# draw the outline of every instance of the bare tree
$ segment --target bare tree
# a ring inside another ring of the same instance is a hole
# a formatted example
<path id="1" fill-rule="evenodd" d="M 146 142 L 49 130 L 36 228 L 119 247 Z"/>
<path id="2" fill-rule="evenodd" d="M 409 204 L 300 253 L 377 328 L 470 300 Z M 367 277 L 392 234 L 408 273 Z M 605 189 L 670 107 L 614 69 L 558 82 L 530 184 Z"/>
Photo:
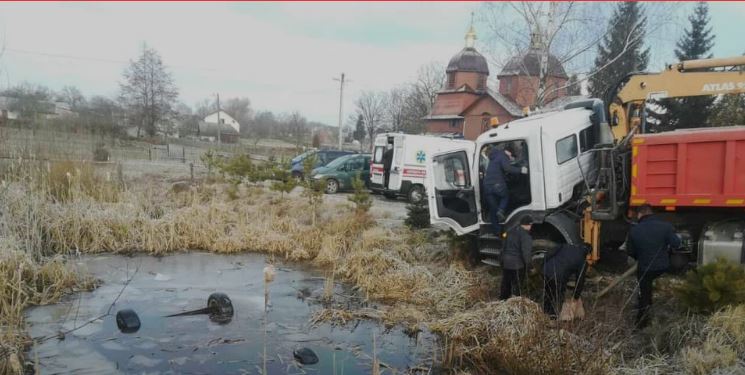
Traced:
<path id="1" fill-rule="evenodd" d="M 207 116 L 211 114 L 216 111 L 216 103 L 214 99 L 205 98 L 195 104 L 194 109 L 195 107 L 194 114 L 202 120 Z"/>
<path id="2" fill-rule="evenodd" d="M 20 118 L 27 121 L 31 121 L 33 125 L 37 125 L 36 123 L 40 114 L 46 114 L 53 113 L 54 107 L 50 101 L 52 98 L 52 92 L 46 87 L 25 82 L 5 90 L 1 94 L 10 98 L 9 106 L 9 110 L 18 113 Z"/>
<path id="3" fill-rule="evenodd" d="M 419 68 L 416 80 L 410 83 L 407 88 L 404 102 L 402 126 L 403 131 L 412 134 L 422 133 L 425 123 L 424 117 L 431 113 L 438 92 L 442 90 L 445 84 L 445 69 L 444 64 L 437 62 L 431 62 L 424 65 Z"/>
<path id="4" fill-rule="evenodd" d="M 396 132 L 403 130 L 406 111 L 406 100 L 409 95 L 408 89 L 403 86 L 398 86 L 390 90 L 386 98 L 385 107 L 385 117 L 388 127 L 391 131 Z"/>
<path id="5" fill-rule="evenodd" d="M 57 100 L 61 101 L 69 105 L 71 110 L 75 112 L 79 112 L 83 108 L 86 106 L 86 100 L 84 96 L 80 90 L 76 87 L 72 86 L 64 86 L 61 91 L 57 93 Z"/>
<path id="6" fill-rule="evenodd" d="M 305 117 L 301 115 L 299 111 L 293 111 L 289 116 L 287 120 L 288 128 L 290 134 L 295 142 L 296 147 L 300 147 L 302 144 L 307 132 L 307 121 Z"/>
<path id="7" fill-rule="evenodd" d="M 549 59 L 552 54 L 564 68 L 578 74 L 582 81 L 589 79 L 599 69 L 594 66 L 593 61 L 595 50 L 605 35 L 613 5 L 600 2 L 540 2 L 522 1 L 520 2 L 488 2 L 483 5 L 481 21 L 488 27 L 487 48 L 493 64 L 501 67 L 506 65 L 513 57 L 522 56 L 529 52 L 537 55 L 538 65 L 538 77 L 536 85 L 532 90 L 534 101 L 538 107 L 558 91 L 579 83 L 575 81 L 561 85 L 550 81 L 550 68 Z M 649 31 L 653 32 L 668 26 L 675 20 L 676 6 L 667 4 L 651 4 L 646 7 L 649 15 L 656 21 Z M 522 62 L 515 60 L 526 73 L 528 69 Z M 639 41 L 630 40 L 630 45 Z"/>
<path id="8" fill-rule="evenodd" d="M 261 139 L 267 138 L 272 134 L 272 130 L 277 129 L 278 122 L 274 115 L 271 111 L 258 111 L 250 123 L 250 126 L 248 131 L 249 135 L 253 140 L 255 146 L 259 143 Z"/>
<path id="9" fill-rule="evenodd" d="M 156 134 L 159 126 L 167 126 L 170 122 L 178 92 L 171 74 L 166 69 L 158 52 L 151 48 L 144 46 L 140 57 L 135 61 L 131 61 L 123 73 L 124 81 L 120 84 L 121 96 L 122 101 L 137 126 L 137 132 L 138 138 L 143 128 L 151 136 Z"/>
<path id="10" fill-rule="evenodd" d="M 362 119 L 363 123 L 371 144 L 372 146 L 375 135 L 378 131 L 382 129 L 383 121 L 385 114 L 386 94 L 383 92 L 367 91 L 363 91 L 355 103 L 357 113 Z"/>

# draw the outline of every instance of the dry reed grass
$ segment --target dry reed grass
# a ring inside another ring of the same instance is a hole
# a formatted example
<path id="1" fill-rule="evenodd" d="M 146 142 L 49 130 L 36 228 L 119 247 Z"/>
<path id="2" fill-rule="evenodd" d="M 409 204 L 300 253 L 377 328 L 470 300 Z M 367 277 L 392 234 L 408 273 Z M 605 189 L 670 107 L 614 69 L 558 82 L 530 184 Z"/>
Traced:
<path id="1" fill-rule="evenodd" d="M 25 333 L 23 314 L 25 308 L 32 305 L 41 305 L 56 302 L 65 294 L 84 289 L 90 289 L 93 285 L 93 281 L 78 274 L 59 256 L 49 259 L 39 261 L 20 251 L 10 250 L 6 247 L 0 249 L 0 374 L 23 374 L 23 352 L 26 346 L 30 344 L 30 340 Z"/>
<path id="2" fill-rule="evenodd" d="M 546 316 L 535 302 L 521 297 L 516 297 L 503 301 L 485 303 L 430 325 L 432 330 L 443 335 L 446 342 L 444 357 L 446 363 L 459 367 L 466 366 L 478 373 L 488 374 L 495 373 L 526 374 L 564 374 L 571 373 L 594 374 L 603 374 L 609 372 L 608 361 L 603 359 L 603 352 L 586 342 L 581 338 L 563 330 L 552 328 Z"/>
<path id="3" fill-rule="evenodd" d="M 591 345 L 595 338 L 578 330 L 576 335 L 550 327 L 537 305 L 522 298 L 487 303 L 498 286 L 498 278 L 483 269 L 470 270 L 425 234 L 404 229 L 391 230 L 377 226 L 371 214 L 354 212 L 350 204 L 322 204 L 314 226 L 308 201 L 293 195 L 283 197 L 260 186 L 234 187 L 225 183 L 207 184 L 174 189 L 159 183 L 141 184 L 124 190 L 121 185 L 77 169 L 62 165 L 46 171 L 15 166 L 10 175 L 4 174 L 0 190 L 1 242 L 27 256 L 28 268 L 38 267 L 37 278 L 12 279 L 14 267 L 0 268 L 7 280 L 15 280 L 27 290 L 40 290 L 39 294 L 20 303 L 3 295 L 3 303 L 13 307 L 7 312 L 1 310 L 3 321 L 18 321 L 22 316 L 22 309 L 29 304 L 50 302 L 82 282 L 65 273 L 62 261 L 43 262 L 46 257 L 55 254 L 110 252 L 115 253 L 144 252 L 156 255 L 195 249 L 221 253 L 258 252 L 289 260 L 307 262 L 326 270 L 328 280 L 350 282 L 370 298 L 391 303 L 389 307 L 354 311 L 322 310 L 313 317 L 312 322 L 329 321 L 344 325 L 354 319 L 375 319 L 389 326 L 403 323 L 408 331 L 415 332 L 426 326 L 440 334 L 445 343 L 445 364 L 477 373 L 605 373 L 610 371 L 608 354 Z M 716 357 L 727 363 L 732 363 L 732 348 L 743 347 L 743 327 L 727 316 L 741 316 L 744 312 L 732 310 L 712 318 L 708 326 L 719 334 L 679 355 L 637 358 L 625 367 L 620 365 L 614 370 L 621 373 L 626 369 L 710 369 L 713 364 L 707 358 Z M 23 340 L 20 326 L 13 335 L 16 344 Z M 43 278 L 51 272 L 46 269 L 56 269 L 56 278 Z M 682 333 L 681 344 L 692 339 Z M 16 366 L 7 361 L 0 366 Z"/>

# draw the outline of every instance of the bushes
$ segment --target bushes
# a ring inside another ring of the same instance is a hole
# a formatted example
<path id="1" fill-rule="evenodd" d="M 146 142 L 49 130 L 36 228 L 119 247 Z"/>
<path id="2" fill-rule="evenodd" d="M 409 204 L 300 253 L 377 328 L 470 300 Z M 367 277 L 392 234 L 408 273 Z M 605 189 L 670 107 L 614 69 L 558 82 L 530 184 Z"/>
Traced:
<path id="1" fill-rule="evenodd" d="M 405 224 L 409 227 L 413 229 L 417 229 L 428 228 L 430 225 L 430 220 L 429 209 L 426 200 L 423 199 L 418 202 L 408 204 L 406 208 L 407 208 L 407 217 L 405 220 Z"/>
<path id="2" fill-rule="evenodd" d="M 99 143 L 96 148 L 93 152 L 93 160 L 97 162 L 105 162 L 109 161 L 110 155 L 109 151 L 105 148 L 103 143 Z"/>
<path id="3" fill-rule="evenodd" d="M 677 293 L 685 305 L 694 311 L 708 313 L 717 311 L 726 306 L 745 303 L 745 270 L 739 265 L 719 258 L 715 263 L 707 264 L 687 273 L 683 284 L 676 288 Z"/>
<path id="4" fill-rule="evenodd" d="M 369 193 L 358 173 L 352 181 L 353 191 L 353 195 L 349 196 L 348 200 L 354 203 L 357 214 L 363 214 L 368 212 L 372 204 L 371 198 Z"/>

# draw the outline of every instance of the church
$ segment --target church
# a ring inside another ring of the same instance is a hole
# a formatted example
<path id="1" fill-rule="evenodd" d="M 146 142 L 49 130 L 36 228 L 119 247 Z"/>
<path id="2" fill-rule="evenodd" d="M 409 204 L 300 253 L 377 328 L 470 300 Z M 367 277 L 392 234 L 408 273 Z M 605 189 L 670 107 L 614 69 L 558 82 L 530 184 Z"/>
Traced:
<path id="1" fill-rule="evenodd" d="M 426 133 L 434 135 L 450 135 L 474 140 L 481 134 L 489 129 L 490 118 L 496 116 L 501 124 L 524 116 L 535 104 L 535 98 L 538 87 L 540 63 L 540 39 L 535 33 L 531 39 L 531 45 L 527 52 L 519 56 L 512 57 L 497 76 L 499 82 L 498 91 L 488 88 L 487 81 L 490 73 L 486 58 L 474 48 L 476 35 L 472 24 L 465 36 L 465 47 L 450 59 L 446 72 L 447 77 L 444 89 L 438 92 L 431 113 L 423 119 L 426 121 Z M 567 95 L 566 85 L 568 77 L 557 57 L 548 55 L 547 87 L 556 89 L 550 90 L 543 103 L 549 104 L 556 99 Z"/>

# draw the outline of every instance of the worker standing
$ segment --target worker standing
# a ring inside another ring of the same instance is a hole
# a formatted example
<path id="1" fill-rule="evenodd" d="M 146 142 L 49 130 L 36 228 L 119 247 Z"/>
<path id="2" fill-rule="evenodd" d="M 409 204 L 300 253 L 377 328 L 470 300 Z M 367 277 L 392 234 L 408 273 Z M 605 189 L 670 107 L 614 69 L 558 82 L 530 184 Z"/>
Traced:
<path id="1" fill-rule="evenodd" d="M 393 157 L 393 145 L 389 143 L 386 147 L 386 151 L 383 154 L 384 178 L 384 186 L 383 184 L 384 189 L 389 189 L 388 183 L 389 185 L 390 174 L 392 165 Z"/>
<path id="2" fill-rule="evenodd" d="M 639 287 L 639 298 L 636 321 L 637 327 L 643 328 L 648 322 L 648 311 L 652 301 L 653 280 L 667 272 L 670 267 L 669 251 L 680 247 L 681 243 L 680 239 L 676 234 L 673 226 L 655 216 L 651 206 L 645 204 L 639 207 L 637 211 L 638 222 L 630 231 L 628 245 L 629 255 L 637 260 L 637 275 Z"/>
<path id="3" fill-rule="evenodd" d="M 531 267 L 532 243 L 532 239 L 529 233 L 533 222 L 531 216 L 527 215 L 521 218 L 519 225 L 509 231 L 507 235 L 504 248 L 501 259 L 502 265 L 502 279 L 501 284 L 500 299 L 504 300 L 513 295 L 513 288 L 518 289 L 515 295 L 520 296 L 520 274 Z"/>
<path id="4" fill-rule="evenodd" d="M 588 245 L 578 245 L 562 244 L 546 252 L 544 259 L 544 265 L 543 269 L 544 279 L 544 297 L 543 306 L 544 312 L 554 319 L 561 310 L 561 307 L 564 301 L 564 295 L 570 276 L 576 275 L 576 285 L 572 297 L 574 303 L 579 303 L 583 289 L 585 280 L 585 276 L 588 266 L 586 259 L 591 247 Z"/>
<path id="5" fill-rule="evenodd" d="M 489 153 L 489 162 L 483 182 L 485 191 L 485 195 L 489 209 L 490 221 L 496 235 L 501 234 L 502 227 L 501 224 L 505 219 L 505 213 L 508 203 L 508 189 L 505 178 L 506 173 L 521 174 L 528 174 L 527 167 L 517 167 L 510 164 L 511 160 L 513 160 L 514 150 L 509 146 L 502 149 L 496 147 Z"/>

